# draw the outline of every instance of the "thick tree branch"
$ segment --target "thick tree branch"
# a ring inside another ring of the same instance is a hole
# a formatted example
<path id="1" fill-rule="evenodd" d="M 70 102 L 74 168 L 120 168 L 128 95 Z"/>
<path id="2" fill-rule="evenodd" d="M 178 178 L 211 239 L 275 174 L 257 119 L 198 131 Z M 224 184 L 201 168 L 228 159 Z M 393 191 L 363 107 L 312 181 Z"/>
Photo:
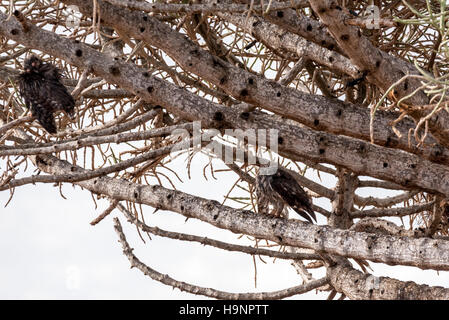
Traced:
<path id="1" fill-rule="evenodd" d="M 351 299 L 376 300 L 449 300 L 449 289 L 441 287 L 434 287 L 426 285 L 419 285 L 411 281 L 405 282 L 386 277 L 376 277 L 367 273 L 363 273 L 347 265 L 336 265 L 327 268 L 327 274 L 331 284 L 337 291 L 342 293 Z"/>
<path id="2" fill-rule="evenodd" d="M 309 248 L 315 250 L 353 258 L 393 264 L 416 266 L 423 269 L 449 270 L 449 241 L 425 238 L 413 239 L 356 232 L 331 228 L 331 227 L 306 224 L 299 221 L 274 218 L 228 207 L 214 201 L 194 196 L 178 191 L 170 190 L 157 185 L 148 186 L 132 183 L 125 180 L 101 177 L 91 180 L 74 183 L 94 193 L 105 195 L 113 199 L 130 201 L 148 205 L 161 209 L 176 212 L 188 217 L 195 218 L 227 230 L 273 241 L 286 245 Z M 39 169 L 50 174 L 58 175 L 70 172 L 90 172 L 51 156 L 44 155 L 36 157 L 35 163 Z"/>
<path id="3" fill-rule="evenodd" d="M 339 48 L 337 43 L 333 37 L 329 34 L 327 29 L 320 21 L 314 20 L 297 12 L 297 10 L 291 9 L 286 9 L 275 13 L 269 13 L 263 16 L 265 19 L 292 33 L 297 34 L 302 37 L 317 44 L 330 50 L 333 50 L 341 54 L 345 53 Z M 250 0 L 243 0 L 243 2 L 250 2 Z"/>
<path id="4" fill-rule="evenodd" d="M 349 59 L 337 53 L 310 42 L 299 36 L 286 31 L 275 25 L 271 24 L 256 16 L 247 17 L 242 14 L 216 13 L 219 17 L 224 19 L 243 29 L 248 33 L 271 48 L 280 49 L 288 51 L 295 54 L 299 57 L 309 59 L 334 71 L 341 74 L 347 74 L 354 78 L 360 77 L 360 73 L 358 69 L 354 67 Z"/>
<path id="5" fill-rule="evenodd" d="M 139 220 L 133 215 L 122 205 L 118 204 L 118 208 L 125 216 L 128 222 L 132 223 L 139 227 L 143 231 L 162 237 L 184 241 L 195 242 L 205 245 L 229 251 L 239 252 L 254 255 L 260 255 L 283 259 L 306 260 L 319 260 L 322 258 L 317 254 L 309 253 L 283 252 L 270 250 L 261 248 L 257 248 L 227 243 L 209 238 L 163 230 L 157 227 L 150 227 Z"/>
<path id="6" fill-rule="evenodd" d="M 212 3 L 200 4 L 192 3 L 194 4 L 162 3 L 149 3 L 138 1 L 107 0 L 106 0 L 108 2 L 117 6 L 128 9 L 146 12 L 165 13 L 188 13 L 186 14 L 201 13 L 228 12 L 244 12 L 250 9 L 248 5 L 225 3 L 219 3 L 216 1 Z M 270 2 L 270 10 L 280 10 L 288 8 L 300 8 L 308 6 L 308 1 L 304 0 L 296 0 L 289 2 Z M 252 7 L 252 11 L 263 13 L 268 9 L 267 5 L 262 6 L 257 4 Z"/>

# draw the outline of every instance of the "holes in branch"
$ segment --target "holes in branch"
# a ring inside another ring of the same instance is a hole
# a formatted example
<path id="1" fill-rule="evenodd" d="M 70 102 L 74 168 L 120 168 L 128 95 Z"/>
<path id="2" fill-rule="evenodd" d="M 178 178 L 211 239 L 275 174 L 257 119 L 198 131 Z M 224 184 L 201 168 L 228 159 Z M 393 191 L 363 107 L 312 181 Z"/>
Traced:
<path id="1" fill-rule="evenodd" d="M 366 148 L 364 144 L 361 144 L 359 148 L 360 152 L 363 153 L 366 151 Z"/>
<path id="2" fill-rule="evenodd" d="M 282 145 L 284 141 L 285 140 L 281 137 L 278 137 L 278 144 L 281 144 Z"/>
<path id="3" fill-rule="evenodd" d="M 218 111 L 214 113 L 213 120 L 218 121 L 222 121 L 224 120 L 224 116 L 222 112 Z"/>
<path id="4" fill-rule="evenodd" d="M 116 66 L 112 66 L 109 68 L 109 72 L 114 76 L 119 76 L 120 74 L 120 69 Z"/>
<path id="5" fill-rule="evenodd" d="M 250 115 L 249 112 L 243 112 L 240 114 L 240 118 L 246 121 L 247 120 L 248 120 Z"/>
<path id="6" fill-rule="evenodd" d="M 240 96 L 244 97 L 247 96 L 248 96 L 249 93 L 247 89 L 243 89 L 242 91 L 241 89 Z"/>

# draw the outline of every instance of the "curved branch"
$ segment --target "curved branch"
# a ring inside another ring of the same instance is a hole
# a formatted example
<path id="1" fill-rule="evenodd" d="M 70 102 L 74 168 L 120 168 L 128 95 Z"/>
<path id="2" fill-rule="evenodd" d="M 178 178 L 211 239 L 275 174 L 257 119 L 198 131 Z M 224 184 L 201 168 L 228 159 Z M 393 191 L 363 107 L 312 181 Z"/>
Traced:
<path id="1" fill-rule="evenodd" d="M 133 254 L 133 250 L 129 245 L 123 232 L 120 222 L 118 218 L 114 218 L 114 228 L 119 237 L 119 242 L 121 243 L 123 250 L 123 254 L 127 257 L 131 264 L 131 267 L 135 267 L 151 278 L 164 284 L 171 286 L 180 290 L 194 294 L 206 296 L 219 299 L 234 300 L 265 300 L 280 299 L 307 292 L 322 286 L 328 283 L 327 277 L 311 281 L 301 285 L 282 290 L 271 292 L 249 293 L 231 293 L 217 290 L 210 288 L 200 287 L 176 280 L 151 268 L 142 262 Z"/>

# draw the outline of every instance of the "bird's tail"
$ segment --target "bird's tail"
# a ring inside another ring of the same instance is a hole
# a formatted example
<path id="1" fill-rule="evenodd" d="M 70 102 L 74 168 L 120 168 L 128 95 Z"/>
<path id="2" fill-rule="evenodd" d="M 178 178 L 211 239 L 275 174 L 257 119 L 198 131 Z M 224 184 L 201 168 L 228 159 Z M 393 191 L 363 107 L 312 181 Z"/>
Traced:
<path id="1" fill-rule="evenodd" d="M 47 108 L 43 107 L 39 107 L 33 106 L 32 109 L 32 115 L 36 117 L 38 121 L 47 132 L 51 134 L 55 134 L 57 131 L 56 122 L 55 124 L 55 119 L 52 112 Z"/>
<path id="2" fill-rule="evenodd" d="M 311 223 L 316 223 L 316 216 L 311 206 L 307 206 L 309 207 L 305 207 L 297 208 L 293 207 L 294 210 L 301 216 Z"/>

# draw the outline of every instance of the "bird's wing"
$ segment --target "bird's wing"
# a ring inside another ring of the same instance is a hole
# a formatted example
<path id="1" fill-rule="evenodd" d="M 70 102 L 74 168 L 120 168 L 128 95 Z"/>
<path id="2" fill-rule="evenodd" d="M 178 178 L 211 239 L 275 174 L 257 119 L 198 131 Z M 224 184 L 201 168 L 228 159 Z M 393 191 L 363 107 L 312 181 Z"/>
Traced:
<path id="1" fill-rule="evenodd" d="M 293 176 L 284 170 L 280 169 L 273 175 L 272 184 L 272 188 L 283 198 L 286 203 L 300 215 L 313 224 L 312 219 L 316 221 L 316 217 L 311 204 L 311 200 Z"/>
<path id="2" fill-rule="evenodd" d="M 25 93 L 26 87 L 27 86 L 26 79 L 26 75 L 24 74 L 20 74 L 18 78 L 19 92 L 21 96 L 24 100 L 26 108 L 29 109 L 30 109 L 30 101 L 28 97 Z"/>
<path id="3" fill-rule="evenodd" d="M 74 112 L 75 101 L 64 85 L 58 80 L 52 80 L 44 79 L 42 83 L 42 91 L 47 94 L 45 95 L 49 98 L 49 102 L 52 106 L 55 111 L 58 110 L 64 111 L 71 116 Z"/>
<path id="4" fill-rule="evenodd" d="M 43 76 L 45 78 L 51 80 L 59 81 L 59 80 L 61 77 L 61 72 L 57 67 L 50 63 L 43 63 L 39 69 L 39 71 Z"/>

